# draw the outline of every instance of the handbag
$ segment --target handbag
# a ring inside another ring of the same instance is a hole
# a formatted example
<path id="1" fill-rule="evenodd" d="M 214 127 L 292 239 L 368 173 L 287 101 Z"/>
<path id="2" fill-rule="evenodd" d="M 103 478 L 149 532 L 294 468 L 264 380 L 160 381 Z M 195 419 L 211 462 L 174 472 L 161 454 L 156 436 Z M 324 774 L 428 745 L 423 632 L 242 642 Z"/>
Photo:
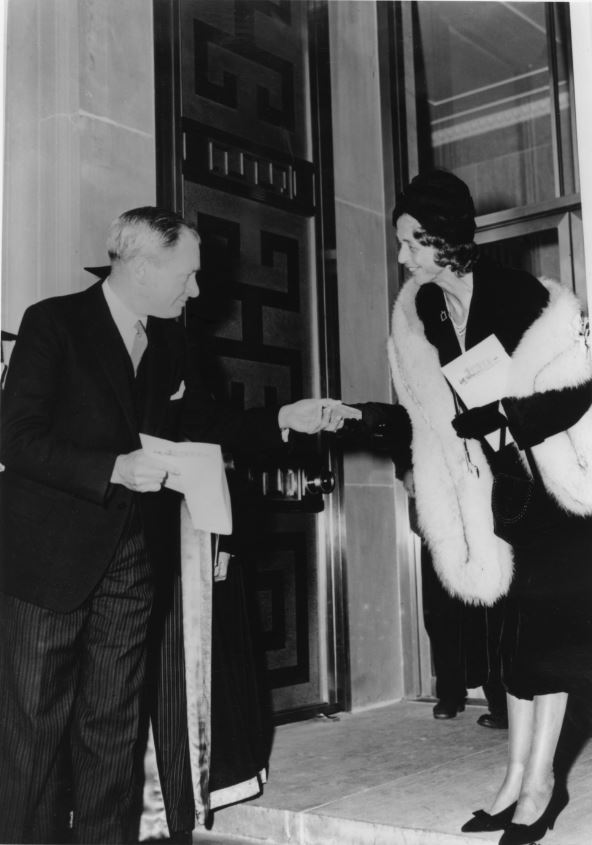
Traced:
<path id="1" fill-rule="evenodd" d="M 541 536 L 553 530 L 559 517 L 559 509 L 545 489 L 541 476 L 530 449 L 524 450 L 533 477 L 515 475 L 503 472 L 494 473 L 491 501 L 495 534 L 506 542 L 513 546 L 529 546 L 540 540 Z"/>
<path id="2" fill-rule="evenodd" d="M 531 473 L 530 477 L 524 468 L 523 475 L 495 469 L 499 453 L 505 448 L 507 427 L 501 426 L 499 452 L 495 451 L 485 438 L 480 438 L 481 445 L 491 467 L 493 475 L 493 483 L 491 497 L 494 531 L 497 536 L 512 546 L 529 546 L 537 542 L 541 536 L 553 530 L 560 516 L 560 510 L 547 492 L 530 448 L 526 447 L 524 451 Z M 468 410 L 460 396 L 451 387 L 457 413 Z M 466 459 L 470 460 L 467 449 L 465 443 Z"/>

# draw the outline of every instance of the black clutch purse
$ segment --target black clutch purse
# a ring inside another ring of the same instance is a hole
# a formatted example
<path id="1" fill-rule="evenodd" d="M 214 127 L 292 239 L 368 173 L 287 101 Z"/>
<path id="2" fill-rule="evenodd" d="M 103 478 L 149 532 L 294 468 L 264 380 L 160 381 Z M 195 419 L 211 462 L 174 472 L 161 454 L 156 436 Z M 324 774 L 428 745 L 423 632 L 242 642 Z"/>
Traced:
<path id="1" fill-rule="evenodd" d="M 495 534 L 512 546 L 529 546 L 536 542 L 541 535 L 553 530 L 559 514 L 558 507 L 547 493 L 531 450 L 527 448 L 525 452 L 533 477 L 513 475 L 502 472 L 495 474 L 492 489 L 492 508 Z"/>
<path id="2" fill-rule="evenodd" d="M 501 469 L 496 471 L 498 453 L 490 446 L 484 436 L 479 440 L 493 472 L 493 483 L 491 497 L 494 531 L 497 536 L 512 546 L 528 546 L 536 543 L 540 536 L 554 530 L 560 516 L 560 511 L 547 492 L 530 448 L 526 447 L 524 451 L 531 473 L 530 477 L 524 467 L 522 474 L 507 472 Z M 456 392 L 452 390 L 457 412 L 468 410 Z M 503 450 L 506 444 L 507 426 L 501 426 L 499 450 Z"/>

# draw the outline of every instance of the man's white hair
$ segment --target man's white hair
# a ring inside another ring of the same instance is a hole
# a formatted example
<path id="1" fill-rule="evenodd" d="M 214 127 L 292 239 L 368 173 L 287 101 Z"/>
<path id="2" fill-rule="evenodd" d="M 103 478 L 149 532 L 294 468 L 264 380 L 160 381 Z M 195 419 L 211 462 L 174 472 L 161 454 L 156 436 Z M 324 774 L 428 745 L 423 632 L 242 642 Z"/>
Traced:
<path id="1" fill-rule="evenodd" d="M 112 263 L 119 261 L 123 262 L 131 260 L 141 254 L 155 258 L 160 250 L 175 247 L 183 230 L 193 234 L 199 244 L 200 238 L 194 227 L 186 223 L 182 217 L 177 213 L 151 206 L 147 206 L 124 212 L 111 224 L 107 240 L 107 249 Z"/>

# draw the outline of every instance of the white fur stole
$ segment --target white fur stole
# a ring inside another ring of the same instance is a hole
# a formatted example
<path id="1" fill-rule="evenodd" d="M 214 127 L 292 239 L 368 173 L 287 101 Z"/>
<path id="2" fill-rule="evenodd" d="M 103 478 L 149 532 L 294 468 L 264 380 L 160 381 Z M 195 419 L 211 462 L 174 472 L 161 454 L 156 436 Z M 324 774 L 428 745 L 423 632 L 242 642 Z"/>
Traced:
<path id="1" fill-rule="evenodd" d="M 456 413 L 451 392 L 441 372 L 437 350 L 426 341 L 423 324 L 417 314 L 415 303 L 418 287 L 411 279 L 404 286 L 395 302 L 388 351 L 394 385 L 399 399 L 410 415 L 413 429 L 412 447 L 417 509 L 423 535 L 430 548 L 438 575 L 449 592 L 468 602 L 490 604 L 507 592 L 512 576 L 513 565 L 510 547 L 494 534 L 491 507 L 492 475 L 478 441 L 458 438 L 450 422 Z M 580 304 L 572 292 L 554 280 L 540 279 L 551 295 L 541 314 L 526 331 L 513 355 L 507 396 L 517 398 L 551 390 L 579 386 L 592 378 L 592 354 L 589 325 L 582 315 Z M 592 407 L 572 428 L 548 438 L 532 448 L 544 485 L 566 511 L 581 515 L 592 515 Z"/>
<path id="2" fill-rule="evenodd" d="M 393 309 L 392 334 L 387 346 L 394 385 L 399 400 L 409 413 L 413 431 L 412 447 L 414 479 L 419 525 L 432 554 L 435 569 L 448 592 L 468 603 L 490 605 L 507 593 L 513 575 L 513 560 L 510 546 L 494 535 L 491 503 L 492 475 L 479 443 L 474 440 L 463 441 L 456 434 L 450 422 L 456 414 L 452 394 L 441 372 L 437 350 L 426 340 L 423 324 L 417 314 L 415 303 L 418 285 L 409 279 L 401 290 Z"/>
<path id="3" fill-rule="evenodd" d="M 526 331 L 512 357 L 512 367 L 508 396 L 518 398 L 555 389 L 579 386 L 592 378 L 592 352 L 587 321 L 582 316 L 580 304 L 571 291 L 555 281 L 542 278 L 541 281 L 549 291 L 550 299 L 542 314 Z M 546 488 L 565 510 L 580 515 L 592 515 L 592 407 L 571 429 L 558 433 L 531 448 Z"/>

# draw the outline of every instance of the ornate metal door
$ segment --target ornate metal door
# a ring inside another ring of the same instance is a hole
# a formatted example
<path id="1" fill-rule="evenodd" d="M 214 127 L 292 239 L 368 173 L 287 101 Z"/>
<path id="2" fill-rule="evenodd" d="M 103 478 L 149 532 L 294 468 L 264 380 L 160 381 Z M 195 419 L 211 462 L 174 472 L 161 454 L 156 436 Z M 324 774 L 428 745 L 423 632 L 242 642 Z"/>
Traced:
<path id="1" fill-rule="evenodd" d="M 325 237 L 318 163 L 318 52 L 309 35 L 309 15 L 316 9 L 311 3 L 226 0 L 156 0 L 155 9 L 157 60 L 157 113 L 161 202 L 173 204 L 195 223 L 202 237 L 202 296 L 188 316 L 190 330 L 209 321 L 209 352 L 213 353 L 229 400 L 242 407 L 281 404 L 336 388 L 337 380 L 328 363 L 326 266 L 320 243 Z M 342 647 L 340 556 L 332 525 L 337 525 L 338 495 L 328 507 L 321 490 L 329 488 L 330 459 L 323 438 L 298 438 L 284 464 L 247 468 L 260 502 L 256 579 L 275 712 L 336 707 L 345 703 L 342 691 L 347 665 Z"/>

